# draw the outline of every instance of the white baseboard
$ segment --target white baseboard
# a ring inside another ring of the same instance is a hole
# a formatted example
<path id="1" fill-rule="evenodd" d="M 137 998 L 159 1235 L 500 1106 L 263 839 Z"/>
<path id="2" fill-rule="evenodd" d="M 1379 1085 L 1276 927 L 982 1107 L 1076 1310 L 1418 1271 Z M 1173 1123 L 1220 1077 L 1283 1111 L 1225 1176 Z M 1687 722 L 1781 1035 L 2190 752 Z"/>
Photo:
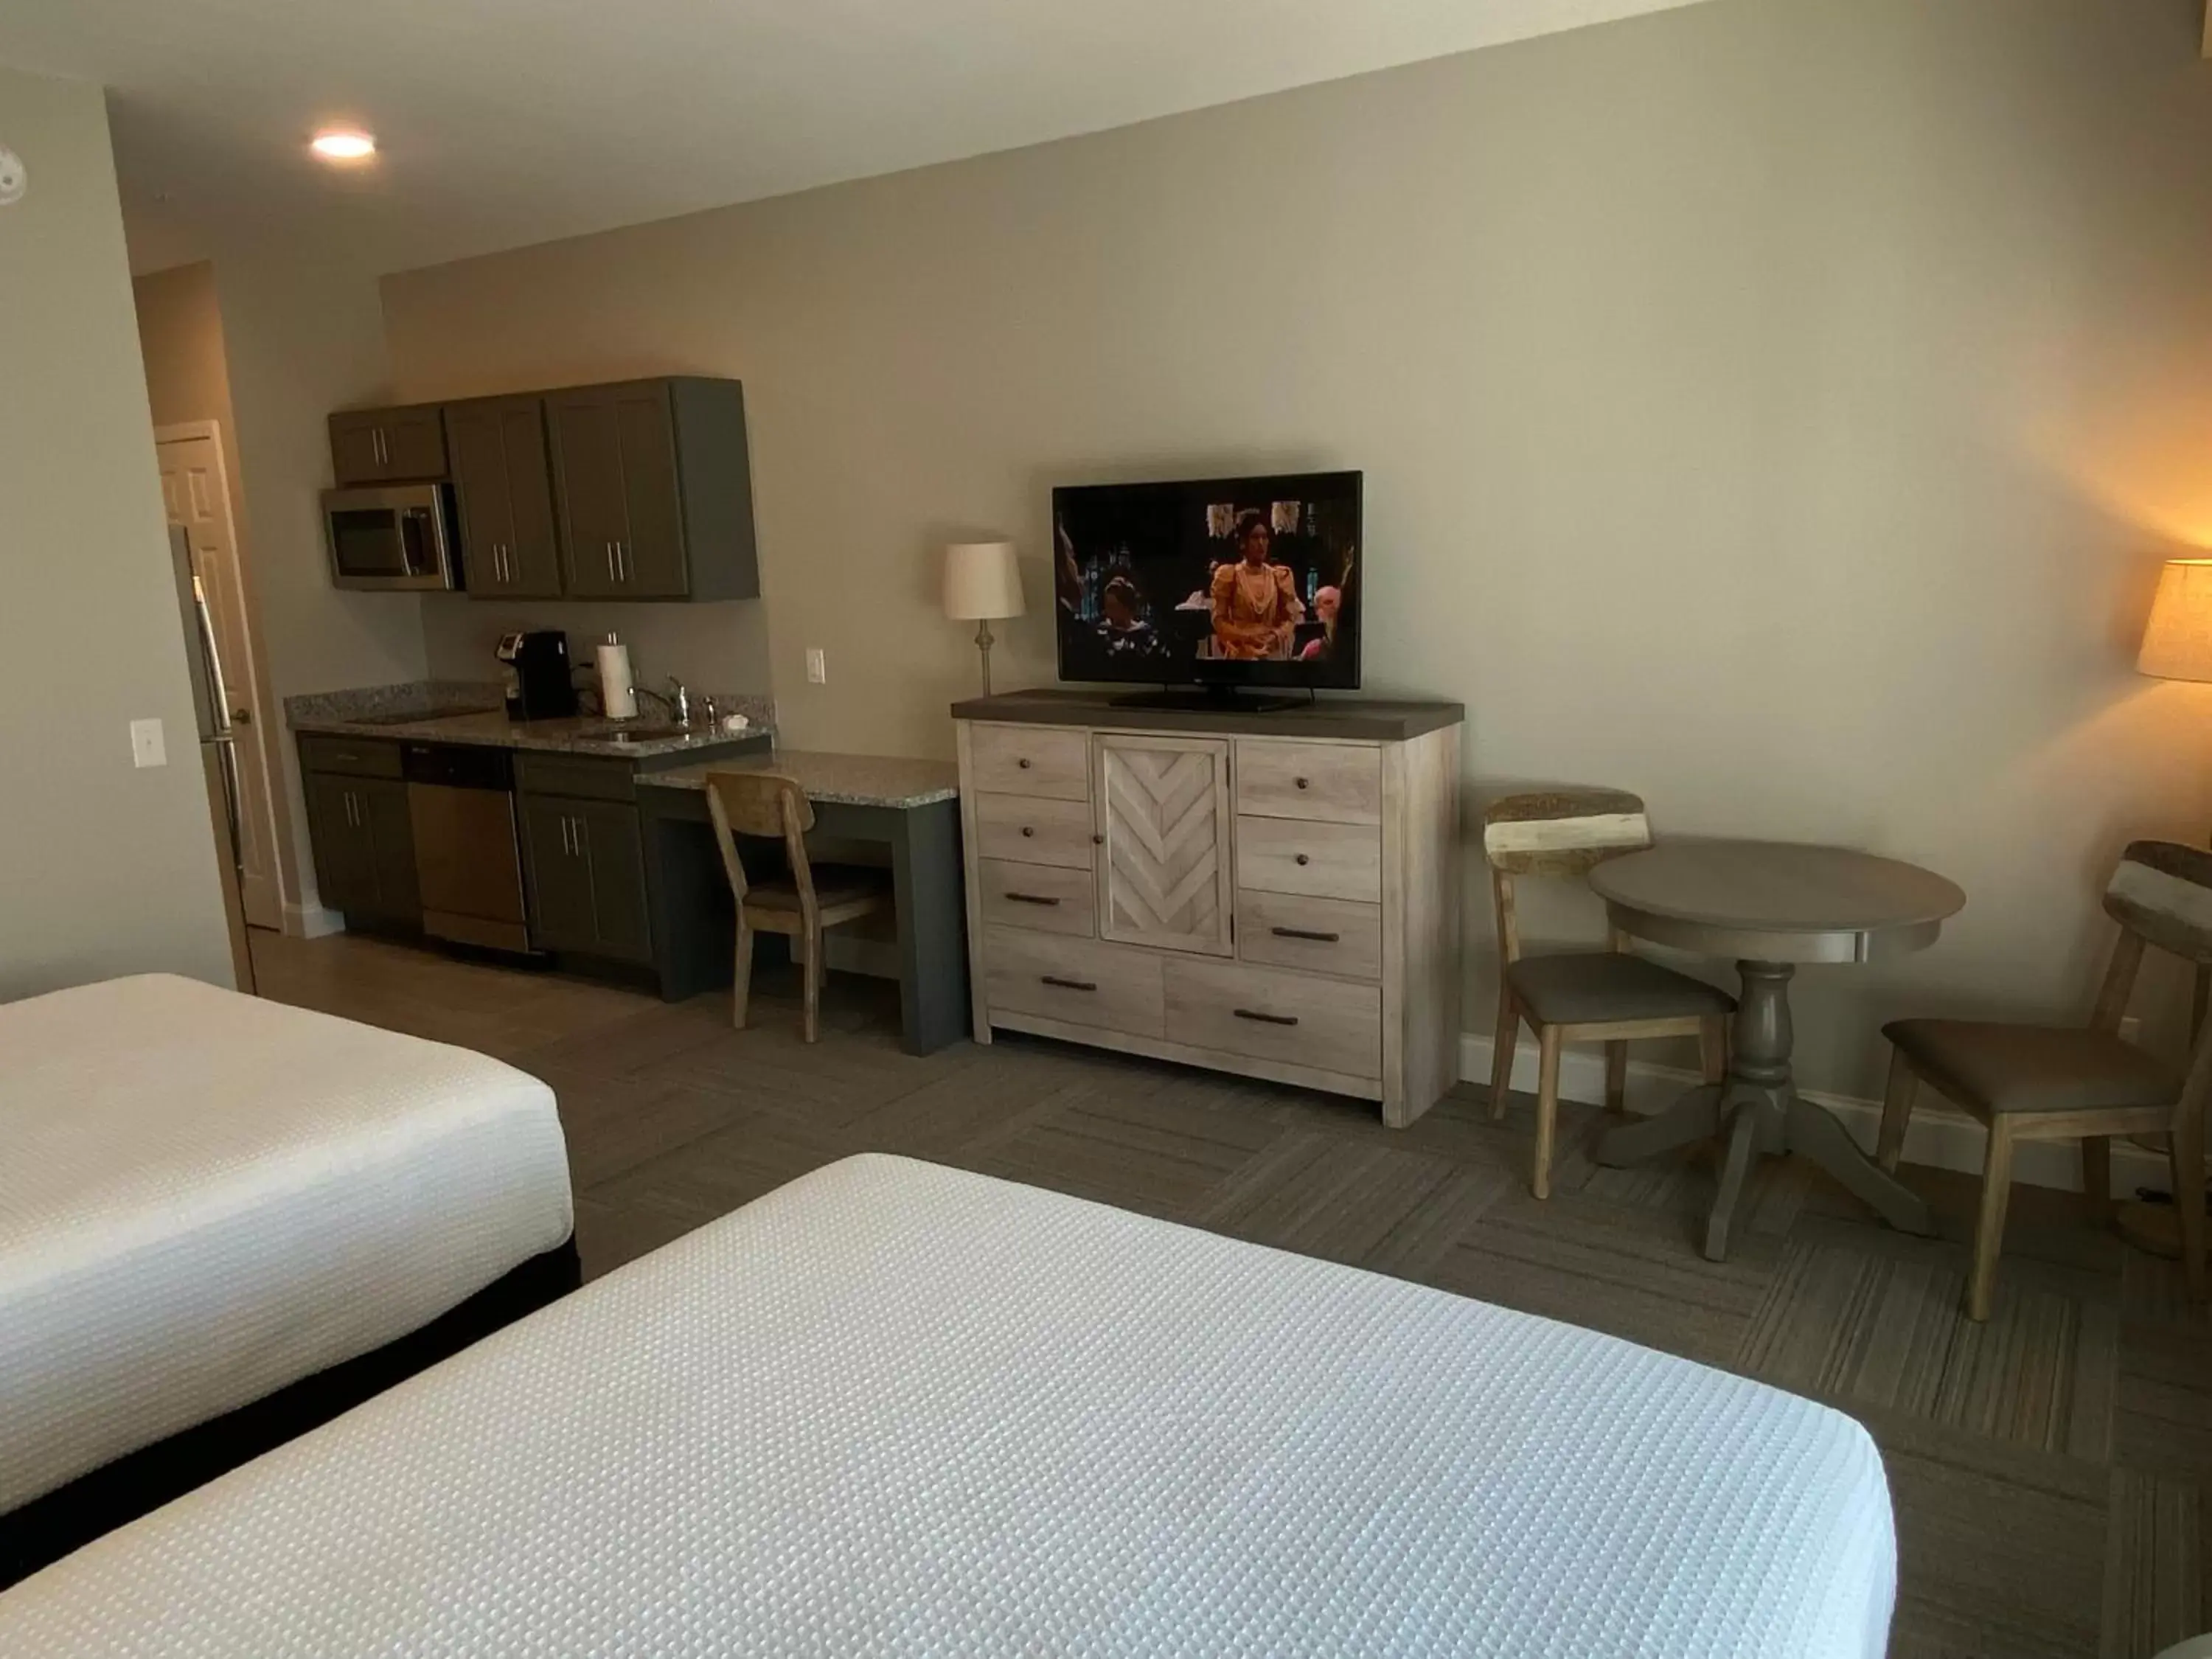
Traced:
<path id="1" fill-rule="evenodd" d="M 345 923 L 343 913 L 319 906 L 287 902 L 283 906 L 283 931 L 289 936 L 312 939 L 344 932 Z"/>
<path id="2" fill-rule="evenodd" d="M 1975 1120 L 1933 1098 L 1923 1090 L 1913 1112 L 1904 1155 L 1905 1161 L 1979 1176 L 1983 1167 L 1985 1133 Z M 2081 1190 L 2080 1154 L 2074 1143 L 2026 1142 L 2016 1145 L 2014 1168 L 2016 1180 L 2063 1190 Z M 1700 1079 L 1693 1072 L 1631 1060 L 1626 1105 L 1632 1114 L 1655 1114 Z M 1605 1091 L 1602 1051 L 1588 1046 L 1565 1050 L 1560 1066 L 1561 1098 L 1583 1103 L 1601 1104 Z M 2112 1162 L 2115 1189 L 2126 1194 L 2144 1185 L 2166 1190 L 2171 1187 L 2166 1159 L 2123 1140 L 2115 1142 Z M 1807 1090 L 1803 1097 L 1832 1111 L 1869 1154 L 1875 1144 L 1881 1110 L 1880 1102 Z M 1488 1034 L 1463 1033 L 1461 1041 L 1462 1078 L 1487 1087 L 1494 1044 Z M 1525 1039 L 1516 1048 L 1511 1085 L 1516 1091 L 1534 1091 L 1538 1066 L 1536 1046 Z"/>

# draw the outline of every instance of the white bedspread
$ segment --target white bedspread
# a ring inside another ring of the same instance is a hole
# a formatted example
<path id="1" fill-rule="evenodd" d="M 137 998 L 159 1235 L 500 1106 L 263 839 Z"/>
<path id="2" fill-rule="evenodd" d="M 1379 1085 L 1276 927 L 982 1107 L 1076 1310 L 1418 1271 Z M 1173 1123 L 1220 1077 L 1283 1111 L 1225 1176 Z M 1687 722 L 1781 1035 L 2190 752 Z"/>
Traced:
<path id="1" fill-rule="evenodd" d="M 967 1174 L 872 1155 L 829 1166 L 661 1250 L 0 1595 L 0 1652 L 75 1656 L 477 1656 L 1338 1655 L 1871 1659 L 1883 1650 L 1894 1584 L 1891 1511 L 1877 1451 L 1855 1423 L 1803 1400 L 1616 1340 L 1416 1286 Z"/>
<path id="2" fill-rule="evenodd" d="M 0 1513 L 106 1462 L 407 1334 L 571 1233 L 573 1217 L 562 1139 L 550 1091 L 535 1079 L 483 1056 L 163 975 L 109 981 L 0 1006 Z"/>

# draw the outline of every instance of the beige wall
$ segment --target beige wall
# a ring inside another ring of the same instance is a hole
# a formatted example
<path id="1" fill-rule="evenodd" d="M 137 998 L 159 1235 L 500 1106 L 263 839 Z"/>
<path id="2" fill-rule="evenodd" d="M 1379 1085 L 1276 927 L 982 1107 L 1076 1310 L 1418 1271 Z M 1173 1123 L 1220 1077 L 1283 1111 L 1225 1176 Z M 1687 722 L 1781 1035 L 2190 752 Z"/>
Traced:
<path id="1" fill-rule="evenodd" d="M 1865 1094 L 1876 1085 L 1878 1020 L 1904 1007 L 2022 1012 L 2076 1008 L 2102 938 L 2090 892 L 2124 837 L 2203 832 L 2205 696 L 2132 675 L 2131 645 L 2158 559 L 2212 530 L 2212 94 L 2186 0 L 1716 0 L 1711 4 L 1000 155 L 388 278 L 384 288 L 396 379 L 420 395 L 683 368 L 738 375 L 747 385 L 775 685 L 789 740 L 805 745 L 948 754 L 947 702 L 972 686 L 973 648 L 934 609 L 933 548 L 953 532 L 1019 537 L 1034 615 L 1006 629 L 1002 685 L 1051 678 L 1044 551 L 1049 486 L 1082 479 L 1344 465 L 1367 471 L 1370 688 L 1464 699 L 1475 799 L 1533 780 L 1619 784 L 1644 792 L 1663 830 L 1840 841 L 1925 862 L 1961 881 L 1972 903 L 1936 951 L 1893 969 L 1807 971 L 1798 996 L 1803 1070 L 1813 1083 Z M 1487 908 L 1478 908 L 1468 1024 L 1487 1025 Z M 829 685 L 804 683 L 805 647 L 827 649 Z"/>
<path id="2" fill-rule="evenodd" d="M 325 418 L 334 409 L 377 401 L 389 394 L 380 307 L 374 279 L 342 246 L 313 235 L 286 235 L 273 229 L 261 234 L 232 231 L 217 237 L 211 263 L 236 425 L 237 461 L 266 686 L 276 701 L 304 693 L 415 679 L 425 672 L 421 600 L 416 596 L 339 590 L 331 581 L 319 515 L 319 493 L 331 483 Z M 290 842 L 282 871 L 287 909 L 312 912 L 318 902 L 295 749 L 289 739 L 276 746 L 283 782 L 277 811 Z"/>
<path id="3" fill-rule="evenodd" d="M 102 94 L 97 87 L 0 70 L 7 143 L 26 160 L 32 187 L 22 203 L 0 211 L 0 612 L 9 653 L 9 688 L 0 710 L 0 999 L 125 973 L 161 970 L 232 982 L 215 840 L 186 672 L 185 640 L 165 527 Z M 168 764 L 134 769 L 128 726 L 141 717 L 164 722 Z"/>

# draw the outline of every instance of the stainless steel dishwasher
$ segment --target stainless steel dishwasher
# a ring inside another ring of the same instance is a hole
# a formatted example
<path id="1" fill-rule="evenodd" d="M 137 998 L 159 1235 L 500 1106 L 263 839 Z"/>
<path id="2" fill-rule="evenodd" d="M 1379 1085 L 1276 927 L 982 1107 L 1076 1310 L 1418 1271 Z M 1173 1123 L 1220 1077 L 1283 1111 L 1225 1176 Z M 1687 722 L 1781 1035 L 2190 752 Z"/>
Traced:
<path id="1" fill-rule="evenodd" d="M 430 935 L 462 944 L 515 952 L 530 951 L 523 873 L 514 803 L 513 758 L 507 750 L 474 745 L 408 742 L 402 746 L 424 929 Z"/>

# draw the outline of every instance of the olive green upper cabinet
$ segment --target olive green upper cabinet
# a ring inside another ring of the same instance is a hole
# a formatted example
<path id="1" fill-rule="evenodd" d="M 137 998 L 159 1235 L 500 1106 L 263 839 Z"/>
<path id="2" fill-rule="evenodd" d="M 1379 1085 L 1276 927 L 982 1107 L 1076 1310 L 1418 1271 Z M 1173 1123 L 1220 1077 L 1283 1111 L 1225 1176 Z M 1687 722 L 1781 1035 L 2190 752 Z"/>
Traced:
<path id="1" fill-rule="evenodd" d="M 563 588 L 543 398 L 527 396 L 477 400 L 446 406 L 445 424 L 453 484 L 459 499 L 468 592 L 476 598 L 558 598 Z"/>
<path id="2" fill-rule="evenodd" d="M 565 592 L 574 598 L 714 600 L 758 597 L 759 589 L 742 388 L 736 381 L 697 377 L 680 377 L 575 388 L 544 394 L 560 526 Z"/>
<path id="3" fill-rule="evenodd" d="M 447 441 L 441 408 L 434 404 L 334 412 L 328 421 L 335 481 L 340 486 L 443 478 L 447 473 Z"/>

